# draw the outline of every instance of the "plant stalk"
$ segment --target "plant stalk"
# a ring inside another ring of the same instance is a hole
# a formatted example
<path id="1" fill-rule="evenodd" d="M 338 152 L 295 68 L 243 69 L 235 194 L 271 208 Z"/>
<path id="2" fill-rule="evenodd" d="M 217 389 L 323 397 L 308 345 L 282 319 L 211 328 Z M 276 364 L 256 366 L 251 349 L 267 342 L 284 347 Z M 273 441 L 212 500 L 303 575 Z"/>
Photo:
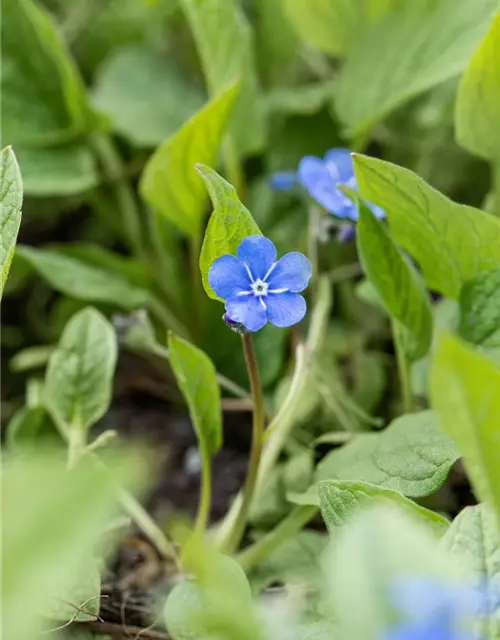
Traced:
<path id="1" fill-rule="evenodd" d="M 252 339 L 250 333 L 244 333 L 242 337 L 243 348 L 250 381 L 252 395 L 254 406 L 253 413 L 252 442 L 246 480 L 243 489 L 240 507 L 229 531 L 224 547 L 226 552 L 231 553 L 238 548 L 244 533 L 247 522 L 248 514 L 255 490 L 264 442 L 264 417 L 263 398 L 257 361 Z"/>
<path id="2" fill-rule="evenodd" d="M 401 395 L 404 414 L 413 412 L 413 397 L 411 385 L 410 364 L 406 356 L 402 342 L 401 343 L 400 331 L 395 321 L 393 319 L 392 326 L 393 337 L 401 391 Z"/>
<path id="3" fill-rule="evenodd" d="M 199 505 L 194 530 L 196 535 L 202 536 L 206 530 L 210 513 L 212 497 L 211 474 L 211 458 L 207 451 L 202 451 L 201 493 Z"/>

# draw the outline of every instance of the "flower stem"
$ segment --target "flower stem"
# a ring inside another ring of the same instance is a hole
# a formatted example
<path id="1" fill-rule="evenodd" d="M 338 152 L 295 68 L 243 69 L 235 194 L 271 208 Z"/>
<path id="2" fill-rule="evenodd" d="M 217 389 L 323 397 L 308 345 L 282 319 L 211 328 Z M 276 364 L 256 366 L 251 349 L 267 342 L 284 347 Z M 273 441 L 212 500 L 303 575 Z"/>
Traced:
<path id="1" fill-rule="evenodd" d="M 211 458 L 207 451 L 201 451 L 202 459 L 201 486 L 201 493 L 195 526 L 195 534 L 197 535 L 202 536 L 206 529 L 210 513 L 212 497 L 211 474 Z"/>
<path id="2" fill-rule="evenodd" d="M 310 505 L 299 505 L 294 507 L 290 513 L 273 529 L 261 538 L 255 543 L 247 548 L 237 556 L 237 560 L 246 572 L 263 561 L 268 557 L 287 540 L 292 537 L 302 529 L 314 516 L 318 512 L 318 507 Z"/>
<path id="3" fill-rule="evenodd" d="M 245 181 L 240 158 L 235 145 L 234 138 L 228 134 L 223 143 L 223 154 L 224 164 L 229 182 L 235 187 L 238 197 L 243 203 L 245 199 Z"/>
<path id="4" fill-rule="evenodd" d="M 238 512 L 228 533 L 224 547 L 226 552 L 232 553 L 237 549 L 242 539 L 247 521 L 248 514 L 255 490 L 264 441 L 264 421 L 263 398 L 257 361 L 251 335 L 246 333 L 242 335 L 243 348 L 249 376 L 254 407 L 253 413 L 252 442 L 246 480 L 243 489 L 242 497 Z"/>
<path id="5" fill-rule="evenodd" d="M 400 330 L 395 321 L 392 321 L 392 330 L 398 370 L 403 408 L 404 413 L 411 413 L 413 410 L 413 402 L 409 362 L 406 356 L 402 342 Z"/>
<path id="6" fill-rule="evenodd" d="M 317 291 L 317 280 L 319 273 L 318 239 L 318 235 L 320 220 L 320 213 L 319 209 L 316 205 L 311 204 L 308 209 L 308 235 L 307 239 L 308 245 L 307 249 L 308 257 L 311 262 L 312 268 L 312 277 L 310 295 L 313 303 L 315 302 Z"/>

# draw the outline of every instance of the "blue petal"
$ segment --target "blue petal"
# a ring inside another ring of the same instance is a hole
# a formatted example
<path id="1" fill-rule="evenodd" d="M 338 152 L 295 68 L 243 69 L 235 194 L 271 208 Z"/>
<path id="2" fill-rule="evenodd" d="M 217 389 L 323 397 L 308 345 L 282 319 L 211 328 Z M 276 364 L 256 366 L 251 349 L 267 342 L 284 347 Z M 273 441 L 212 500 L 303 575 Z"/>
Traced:
<path id="1" fill-rule="evenodd" d="M 356 236 L 356 227 L 352 224 L 347 223 L 341 225 L 338 230 L 337 237 L 340 244 L 346 244 L 354 240 Z"/>
<path id="2" fill-rule="evenodd" d="M 334 177 L 330 172 L 325 162 L 319 158 L 312 156 L 306 156 L 300 161 L 297 173 L 300 182 L 309 192 L 312 198 L 318 202 L 323 208 L 341 218 L 347 217 L 354 205 L 351 202 L 342 192 L 337 189 Z"/>
<path id="3" fill-rule="evenodd" d="M 229 318 L 233 321 L 244 325 L 247 330 L 252 332 L 257 331 L 263 327 L 267 321 L 267 308 L 261 303 L 261 298 L 253 295 L 247 295 L 249 296 L 234 297 L 227 300 L 225 306 Z"/>
<path id="4" fill-rule="evenodd" d="M 366 203 L 370 208 L 374 214 L 378 219 L 383 219 L 386 215 L 385 210 L 380 207 L 379 206 L 368 201 L 365 201 Z"/>
<path id="5" fill-rule="evenodd" d="M 275 173 L 270 177 L 269 182 L 271 188 L 280 191 L 287 191 L 293 188 L 296 182 L 297 177 L 295 171 L 284 171 Z"/>
<path id="6" fill-rule="evenodd" d="M 354 167 L 350 150 L 345 148 L 333 148 L 326 153 L 324 159 L 335 181 L 344 184 L 346 184 L 354 178 L 355 179 Z"/>
<path id="7" fill-rule="evenodd" d="M 273 264 L 276 260 L 277 254 L 275 246 L 269 239 L 259 235 L 253 235 L 244 239 L 237 250 L 237 255 L 238 259 L 244 261 L 250 270 L 254 280 L 259 278 L 263 279 Z"/>
<path id="8" fill-rule="evenodd" d="M 264 299 L 267 306 L 267 316 L 269 321 L 274 325 L 278 327 L 289 327 L 299 322 L 304 316 L 306 312 L 306 301 L 302 296 L 296 293 L 286 292 L 278 294 L 270 294 Z"/>
<path id="9" fill-rule="evenodd" d="M 312 274 L 312 265 L 308 258 L 299 252 L 290 252 L 282 257 L 275 265 L 267 280 L 270 289 L 286 289 L 293 293 L 297 293 L 303 291 L 307 287 Z"/>
<path id="10" fill-rule="evenodd" d="M 232 255 L 226 254 L 214 261 L 209 270 L 208 277 L 208 281 L 211 287 L 219 298 L 224 299 L 236 296 L 240 291 L 251 291 L 251 284 L 249 276 L 244 264 Z"/>
<path id="11" fill-rule="evenodd" d="M 320 158 L 313 156 L 304 156 L 299 163 L 297 171 L 297 177 L 299 181 L 306 189 L 310 190 L 310 188 L 319 182 L 332 182 L 331 177 L 324 161 Z"/>
<path id="12" fill-rule="evenodd" d="M 396 626 L 387 633 L 383 634 L 380 640 L 472 640 L 471 636 L 451 627 L 446 621 L 443 622 L 434 618 L 432 621 L 428 621 L 415 623 L 408 623 Z"/>

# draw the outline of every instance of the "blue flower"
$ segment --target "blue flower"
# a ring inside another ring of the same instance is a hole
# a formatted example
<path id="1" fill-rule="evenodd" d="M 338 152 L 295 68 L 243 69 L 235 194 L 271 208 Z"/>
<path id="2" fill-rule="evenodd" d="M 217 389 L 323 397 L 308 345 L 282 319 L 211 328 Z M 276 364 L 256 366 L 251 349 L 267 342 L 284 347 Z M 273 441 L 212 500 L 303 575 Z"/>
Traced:
<path id="1" fill-rule="evenodd" d="M 399 581 L 391 591 L 392 601 L 399 613 L 403 614 L 406 620 L 382 636 L 381 640 L 472 640 L 471 623 L 479 614 L 484 614 L 486 610 L 484 589 L 445 584 L 423 578 L 413 577 L 409 580 Z"/>
<path id="2" fill-rule="evenodd" d="M 298 181 L 305 187 L 311 196 L 315 200 L 325 209 L 339 218 L 355 221 L 359 218 L 356 205 L 339 189 L 339 185 L 344 185 L 352 189 L 357 189 L 355 174 L 350 150 L 342 148 L 333 148 L 326 153 L 324 159 L 313 156 L 304 156 L 299 164 L 297 174 Z M 379 206 L 366 202 L 378 219 L 384 217 L 385 213 Z"/>
<path id="3" fill-rule="evenodd" d="M 288 327 L 300 321 L 306 313 L 306 302 L 299 293 L 307 287 L 312 270 L 310 261 L 302 254 L 298 252 L 287 253 L 278 261 L 275 245 L 268 239 L 258 234 L 244 239 L 237 250 L 237 257 L 227 254 L 214 261 L 209 270 L 208 281 L 217 296 L 225 301 L 227 316 L 232 322 L 241 324 L 249 331 L 254 332 L 262 328 L 268 321 L 278 327 Z"/>
<path id="4" fill-rule="evenodd" d="M 288 191 L 295 185 L 297 180 L 297 176 L 295 171 L 284 171 L 280 172 L 277 172 L 272 175 L 269 180 L 269 183 L 272 188 L 277 191 Z"/>

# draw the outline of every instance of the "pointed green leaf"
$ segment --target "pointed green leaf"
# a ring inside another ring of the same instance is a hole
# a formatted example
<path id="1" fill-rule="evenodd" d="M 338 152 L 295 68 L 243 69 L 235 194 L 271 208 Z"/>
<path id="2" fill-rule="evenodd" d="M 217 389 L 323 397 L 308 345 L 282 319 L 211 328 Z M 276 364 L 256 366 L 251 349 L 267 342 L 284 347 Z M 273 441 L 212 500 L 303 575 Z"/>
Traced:
<path id="1" fill-rule="evenodd" d="M 111 324 L 95 309 L 88 307 L 72 317 L 64 329 L 57 348 L 51 356 L 47 368 L 45 390 L 45 399 L 49 407 L 56 412 L 62 420 L 73 428 L 85 430 L 100 419 L 105 413 L 111 400 L 113 379 L 117 355 L 117 342 L 115 332 Z"/>
<path id="2" fill-rule="evenodd" d="M 336 480 L 356 482 L 365 482 L 399 492 L 409 497 L 418 497 L 431 494 L 443 484 L 453 463 L 458 459 L 459 453 L 453 442 L 440 430 L 436 414 L 432 411 L 424 411 L 416 414 L 406 414 L 393 421 L 385 430 L 379 433 L 362 434 L 344 446 L 329 453 L 318 465 L 315 472 L 315 481 L 326 480 Z"/>
<path id="3" fill-rule="evenodd" d="M 195 171 L 195 164 L 199 162 L 215 165 L 224 131 L 236 97 L 239 91 L 239 83 L 233 83 L 210 101 L 157 149 L 148 162 L 141 177 L 140 190 L 143 198 L 156 212 L 165 217 L 187 235 L 196 237 L 201 234 L 206 198 L 205 190 Z"/>
<path id="4" fill-rule="evenodd" d="M 378 220 L 364 203 L 358 200 L 359 218 L 356 237 L 359 254 L 365 273 L 376 289 L 389 312 L 411 335 L 415 347 L 412 353 L 407 355 L 413 359 L 421 358 L 429 349 L 432 337 L 432 316 L 429 298 L 422 281 L 415 269 L 401 253 L 384 224 Z"/>
<path id="5" fill-rule="evenodd" d="M 500 629 L 500 604 L 498 598 L 492 595 L 497 593 L 500 585 L 500 530 L 496 513 L 483 503 L 475 506 L 465 508 L 454 520 L 440 542 L 442 547 L 454 555 L 456 561 L 464 564 L 473 574 L 477 585 L 488 587 L 490 596 L 489 600 L 490 606 L 485 616 L 478 620 L 477 637 L 487 640 L 498 640 Z"/>
<path id="6" fill-rule="evenodd" d="M 407 515 L 416 519 L 432 531 L 439 535 L 445 532 L 450 523 L 447 519 L 432 511 L 421 506 L 410 500 L 398 492 L 367 483 L 360 482 L 323 481 L 318 484 L 319 501 L 323 518 L 330 533 L 335 533 L 336 529 L 347 524 L 350 520 L 360 509 L 377 505 L 389 505 L 397 508 Z"/>
<path id="7" fill-rule="evenodd" d="M 431 370 L 430 393 L 432 405 L 439 413 L 443 429 L 454 439 L 464 459 L 469 474 L 479 498 L 489 503 L 500 514 L 500 448 L 498 444 L 498 417 L 500 413 L 500 369 L 479 353 L 449 334 L 443 334 L 439 340 Z"/>
<path id="8" fill-rule="evenodd" d="M 25 146 L 35 146 L 64 142 L 84 131 L 88 121 L 88 109 L 82 82 L 54 23 L 47 11 L 31 0 L 4 0 L 2 7 L 2 134 L 9 143 Z M 20 46 L 20 43 L 29 43 L 29 46 Z"/>
<path id="9" fill-rule="evenodd" d="M 491 24 L 489 31 L 470 61 L 460 83 L 457 97 L 455 114 L 456 136 L 459 143 L 477 155 L 493 160 L 500 161 L 500 12 Z"/>
<path id="10" fill-rule="evenodd" d="M 200 255 L 200 266 L 204 288 L 208 296 L 214 299 L 218 299 L 208 283 L 208 274 L 210 267 L 215 260 L 225 254 L 235 254 L 238 247 L 244 238 L 250 235 L 261 234 L 260 230 L 249 212 L 239 200 L 235 188 L 209 167 L 197 164 L 197 170 L 203 179 L 213 204 L 214 210 L 209 220 Z"/>
<path id="11" fill-rule="evenodd" d="M 468 0 L 436 0 L 426 3 L 406 2 L 401 10 L 392 12 L 364 33 L 351 52 L 342 71 L 335 97 L 335 105 L 338 116 L 352 135 L 363 133 L 397 107 L 417 95 L 460 73 L 466 66 L 470 57 L 486 32 L 490 20 L 498 8 L 498 0 L 478 0 L 472 3 Z"/>
<path id="12" fill-rule="evenodd" d="M 43 278 L 56 290 L 73 298 L 82 300 L 112 304 L 124 309 L 135 309 L 146 304 L 149 296 L 147 291 L 136 286 L 117 273 L 60 253 L 21 245 L 16 249 L 16 255 L 27 261 L 36 271 Z"/>
<path id="13" fill-rule="evenodd" d="M 14 152 L 10 146 L 1 151 L 0 186 L 0 232 L 1 236 L 0 253 L 0 298 L 1 298 L 14 254 L 15 246 L 21 221 L 21 212 L 23 197 L 23 187 L 20 170 Z"/>
<path id="14" fill-rule="evenodd" d="M 14 640 L 27 639 L 55 626 L 52 621 L 40 617 L 41 602 L 51 595 L 57 596 L 79 568 L 82 558 L 101 548 L 100 534 L 119 513 L 116 483 L 136 487 L 139 479 L 146 470 L 139 457 L 129 455 L 105 459 L 109 472 L 105 472 L 88 458 L 83 460 L 69 473 L 59 454 L 38 450 L 31 455 L 26 452 L 21 456 L 4 455 L 2 473 L 2 629 L 4 637 Z"/>
<path id="15" fill-rule="evenodd" d="M 202 351 L 188 342 L 170 332 L 168 339 L 169 359 L 179 386 L 188 404 L 191 417 L 198 439 L 201 451 L 209 456 L 214 455 L 222 445 L 222 432 L 220 390 L 217 382 L 215 368 L 209 357 Z"/>
<path id="16" fill-rule="evenodd" d="M 254 65 L 253 44 L 253 36 L 250 26 L 236 0 L 182 0 L 181 4 L 193 34 L 201 61 L 209 93 L 213 97 L 237 77 L 241 79 L 241 90 L 231 121 L 230 130 L 233 134 L 238 152 L 243 153 L 255 152 L 261 149 L 263 142 L 263 124 L 257 97 L 257 83 Z M 200 158 L 198 161 L 208 164 L 215 164 Z"/>
<path id="17" fill-rule="evenodd" d="M 455 203 L 431 187 L 413 172 L 385 161 L 355 154 L 354 159 L 357 180 L 362 197 L 384 208 L 389 220 L 391 232 L 396 241 L 415 258 L 422 270 L 427 286 L 451 298 L 457 298 L 463 284 L 481 272 L 498 267 L 500 260 L 500 220 L 492 215 L 475 208 Z"/>
<path id="18" fill-rule="evenodd" d="M 500 268 L 482 273 L 465 284 L 460 295 L 460 333 L 467 340 L 483 347 L 490 348 L 500 347 Z"/>

